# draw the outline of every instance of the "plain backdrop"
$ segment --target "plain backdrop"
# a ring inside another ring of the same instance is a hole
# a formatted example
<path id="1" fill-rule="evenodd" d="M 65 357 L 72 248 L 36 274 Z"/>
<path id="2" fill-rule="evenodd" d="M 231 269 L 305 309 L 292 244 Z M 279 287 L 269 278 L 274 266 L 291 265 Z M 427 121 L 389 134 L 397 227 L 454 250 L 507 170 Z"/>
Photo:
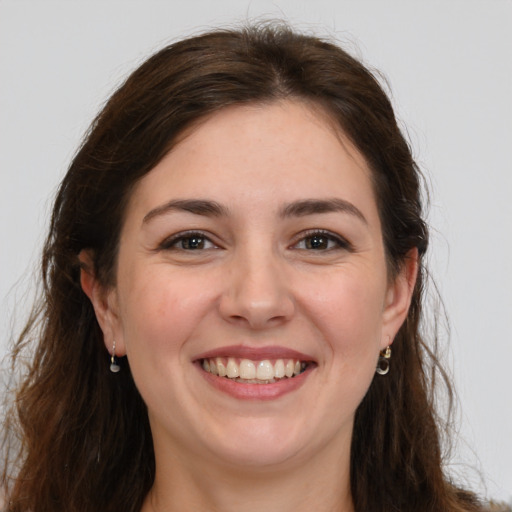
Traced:
<path id="1" fill-rule="evenodd" d="M 451 326 L 451 343 L 445 355 L 458 389 L 460 401 L 460 438 L 449 469 L 472 487 L 494 498 L 512 499 L 512 389 L 510 375 L 512 364 L 512 165 L 512 0 L 379 0 L 285 0 L 91 1 L 0 1 L 0 267 L 1 333 L 0 354 L 5 352 L 12 330 L 23 323 L 35 282 L 33 275 L 48 219 L 52 196 L 90 121 L 117 84 L 149 54 L 166 43 L 208 28 L 259 18 L 279 18 L 308 31 L 335 37 L 352 53 L 385 75 L 399 119 L 408 133 L 417 160 L 429 179 L 432 197 L 429 220 L 433 230 L 430 260 L 432 273 L 444 299 Z"/>

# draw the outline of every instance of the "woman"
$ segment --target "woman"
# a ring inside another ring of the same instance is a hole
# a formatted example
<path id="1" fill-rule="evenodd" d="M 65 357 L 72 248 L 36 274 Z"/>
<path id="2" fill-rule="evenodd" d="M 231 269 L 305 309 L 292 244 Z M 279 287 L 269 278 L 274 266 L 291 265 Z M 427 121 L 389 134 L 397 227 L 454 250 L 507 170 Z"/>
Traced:
<path id="1" fill-rule="evenodd" d="M 443 473 L 438 425 L 432 403 L 431 372 L 439 365 L 419 334 L 428 232 L 422 216 L 418 170 L 395 120 L 391 104 L 370 72 L 335 45 L 279 27 L 267 26 L 208 33 L 164 48 L 134 72 L 100 112 L 60 187 L 43 256 L 44 301 L 24 333 L 18 351 L 41 321 L 36 354 L 16 401 L 21 452 L 12 469 L 4 474 L 10 511 L 172 511 L 177 510 L 462 511 L 480 510 L 475 497 L 454 487 Z"/>

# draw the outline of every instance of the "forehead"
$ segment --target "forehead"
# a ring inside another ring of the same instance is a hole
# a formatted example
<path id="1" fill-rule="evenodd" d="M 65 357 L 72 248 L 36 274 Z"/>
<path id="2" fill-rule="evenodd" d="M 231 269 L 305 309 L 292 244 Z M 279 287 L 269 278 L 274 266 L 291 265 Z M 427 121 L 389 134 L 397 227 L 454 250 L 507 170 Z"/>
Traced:
<path id="1" fill-rule="evenodd" d="M 371 174 L 364 158 L 321 108 L 297 101 L 284 101 L 275 103 L 228 107 L 202 120 L 186 133 L 174 147 L 139 183 L 133 193 L 130 209 L 137 207 L 148 209 L 174 198 L 210 198 L 226 204 L 254 204 L 260 202 L 262 208 L 304 198 L 340 196 L 349 201 L 367 203 L 366 208 L 374 206 Z"/>

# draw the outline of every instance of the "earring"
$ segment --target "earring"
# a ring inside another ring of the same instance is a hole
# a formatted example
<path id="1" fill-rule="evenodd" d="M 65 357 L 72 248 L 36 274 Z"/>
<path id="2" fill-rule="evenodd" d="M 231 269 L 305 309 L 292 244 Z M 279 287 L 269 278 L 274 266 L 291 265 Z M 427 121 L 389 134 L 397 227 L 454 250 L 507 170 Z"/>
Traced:
<path id="1" fill-rule="evenodd" d="M 115 339 L 113 342 L 113 346 L 110 361 L 110 371 L 113 373 L 117 373 L 119 372 L 121 368 L 118 362 L 117 358 L 115 354 Z"/>
<path id="2" fill-rule="evenodd" d="M 390 366 L 391 348 L 390 346 L 387 346 L 385 350 L 381 351 L 379 357 L 376 369 L 376 373 L 381 375 L 385 375 L 389 372 Z"/>

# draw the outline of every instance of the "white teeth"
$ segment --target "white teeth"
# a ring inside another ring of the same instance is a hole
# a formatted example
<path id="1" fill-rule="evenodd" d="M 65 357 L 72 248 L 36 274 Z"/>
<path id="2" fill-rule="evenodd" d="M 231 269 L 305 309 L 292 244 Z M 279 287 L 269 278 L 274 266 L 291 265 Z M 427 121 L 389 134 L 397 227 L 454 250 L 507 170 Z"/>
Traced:
<path id="1" fill-rule="evenodd" d="M 292 377 L 294 372 L 295 366 L 293 360 L 288 360 L 286 364 L 285 371 L 285 373 L 286 377 Z"/>
<path id="2" fill-rule="evenodd" d="M 216 363 L 218 375 L 221 377 L 223 377 L 227 375 L 227 371 L 225 366 L 224 364 L 220 358 L 217 358 Z"/>
<path id="3" fill-rule="evenodd" d="M 226 369 L 227 373 L 227 377 L 231 378 L 235 378 L 239 376 L 239 368 L 233 358 L 229 358 L 228 360 Z"/>
<path id="4" fill-rule="evenodd" d="M 275 379 L 276 378 L 283 378 L 285 375 L 285 367 L 284 362 L 282 359 L 278 359 L 280 360 L 277 360 L 274 366 Z"/>
<path id="5" fill-rule="evenodd" d="M 269 360 L 254 361 L 247 359 L 242 359 L 239 364 L 234 357 L 226 358 L 216 357 L 202 360 L 202 366 L 204 370 L 220 377 L 225 377 L 246 383 L 255 383 L 264 384 L 273 383 L 285 377 L 290 378 L 303 372 L 306 368 L 307 364 L 298 360 L 289 359 L 289 360 L 278 359 L 273 363 Z"/>
<path id="6" fill-rule="evenodd" d="M 251 361 L 247 359 L 242 359 L 240 363 L 240 378 L 245 379 L 255 379 L 256 377 L 256 369 L 255 364 Z"/>
<path id="7" fill-rule="evenodd" d="M 274 369 L 270 361 L 264 360 L 258 363 L 256 370 L 256 378 L 259 380 L 269 380 L 274 378 Z"/>

